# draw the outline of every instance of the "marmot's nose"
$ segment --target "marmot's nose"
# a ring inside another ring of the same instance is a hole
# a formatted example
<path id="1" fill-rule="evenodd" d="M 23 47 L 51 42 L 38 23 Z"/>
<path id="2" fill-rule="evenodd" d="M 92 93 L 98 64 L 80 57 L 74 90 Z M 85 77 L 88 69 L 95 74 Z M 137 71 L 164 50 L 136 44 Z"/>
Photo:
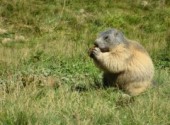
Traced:
<path id="1" fill-rule="evenodd" d="M 98 44 L 96 40 L 94 43 L 95 47 L 98 47 Z"/>

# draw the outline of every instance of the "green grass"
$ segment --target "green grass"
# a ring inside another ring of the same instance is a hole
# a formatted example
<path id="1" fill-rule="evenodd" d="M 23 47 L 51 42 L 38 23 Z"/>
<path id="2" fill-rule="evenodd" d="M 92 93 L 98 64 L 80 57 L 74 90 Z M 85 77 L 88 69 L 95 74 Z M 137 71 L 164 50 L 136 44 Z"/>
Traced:
<path id="1" fill-rule="evenodd" d="M 21 0 L 1 0 L 0 5 L 0 124 L 5 125 L 28 125 L 32 124 L 53 125 L 59 124 L 78 125 L 153 125 L 169 125 L 170 123 L 170 46 L 170 4 L 169 0 L 148 0 L 148 4 L 144 5 L 140 0 L 101 0 L 97 1 L 93 0 L 86 0 L 82 1 L 78 0 Z M 154 79 L 157 83 L 154 87 L 143 94 L 130 100 L 124 97 L 122 92 L 113 88 L 102 89 L 101 78 L 101 72 L 95 66 L 92 61 L 88 56 L 87 52 L 89 47 L 91 47 L 98 33 L 110 27 L 114 27 L 121 30 L 129 38 L 140 42 L 147 50 L 150 54 L 154 62 L 155 68 L 155 75 Z"/>

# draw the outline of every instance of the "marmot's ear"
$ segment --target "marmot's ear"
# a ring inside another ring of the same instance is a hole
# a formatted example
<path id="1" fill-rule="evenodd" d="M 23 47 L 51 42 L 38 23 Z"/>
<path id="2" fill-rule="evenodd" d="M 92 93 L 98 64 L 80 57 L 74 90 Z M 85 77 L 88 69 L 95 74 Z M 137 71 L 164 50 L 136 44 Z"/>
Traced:
<path id="1" fill-rule="evenodd" d="M 124 36 L 124 31 L 122 30 L 118 30 L 119 33 Z"/>

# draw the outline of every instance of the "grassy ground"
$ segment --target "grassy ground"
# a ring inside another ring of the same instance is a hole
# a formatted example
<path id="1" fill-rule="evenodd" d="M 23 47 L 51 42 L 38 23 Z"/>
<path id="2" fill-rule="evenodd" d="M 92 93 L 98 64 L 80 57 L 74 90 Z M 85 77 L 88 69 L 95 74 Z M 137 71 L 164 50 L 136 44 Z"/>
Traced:
<path id="1" fill-rule="evenodd" d="M 169 0 L 151 0 L 145 1 L 135 0 L 101 0 L 97 1 L 93 0 L 73 0 L 21 0 L 1 0 L 0 5 L 0 124 L 5 125 L 20 125 L 39 124 L 54 125 L 59 124 L 66 125 L 97 125 L 101 124 L 120 125 L 169 125 L 170 123 L 170 46 L 170 4 Z M 145 93 L 131 100 L 127 100 L 122 97 L 122 92 L 113 88 L 103 89 L 101 86 L 101 73 L 94 65 L 92 61 L 87 54 L 87 49 L 91 46 L 98 33 L 110 27 L 114 27 L 119 29 L 124 32 L 128 38 L 139 41 L 149 52 L 155 64 L 155 79 L 157 85 Z"/>

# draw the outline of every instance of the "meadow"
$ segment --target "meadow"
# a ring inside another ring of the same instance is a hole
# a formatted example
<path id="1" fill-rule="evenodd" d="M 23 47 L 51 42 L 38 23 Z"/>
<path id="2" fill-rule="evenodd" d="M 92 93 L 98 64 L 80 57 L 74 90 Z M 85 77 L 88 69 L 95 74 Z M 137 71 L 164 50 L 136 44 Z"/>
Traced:
<path id="1" fill-rule="evenodd" d="M 138 0 L 49 0 L 1 0 L 0 5 L 0 125 L 93 125 L 170 125 L 170 0 L 148 0 L 146 1 Z M 102 72 L 97 69 L 88 55 L 88 50 L 92 45 L 98 33 L 112 27 L 121 30 L 127 38 L 135 40 L 141 43 L 147 50 L 153 60 L 155 67 L 155 77 L 154 75 L 155 86 L 144 93 L 129 100 L 122 98 L 123 93 L 113 88 L 102 88 Z"/>

